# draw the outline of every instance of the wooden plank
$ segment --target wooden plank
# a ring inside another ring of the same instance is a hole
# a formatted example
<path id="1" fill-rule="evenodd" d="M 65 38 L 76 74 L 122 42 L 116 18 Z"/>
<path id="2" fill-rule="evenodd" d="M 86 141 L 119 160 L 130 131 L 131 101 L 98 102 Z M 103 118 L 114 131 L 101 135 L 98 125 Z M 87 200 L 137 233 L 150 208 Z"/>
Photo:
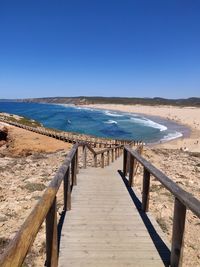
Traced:
<path id="1" fill-rule="evenodd" d="M 65 219 L 63 226 L 60 248 L 59 266 L 65 266 L 66 261 L 69 266 L 75 267 L 79 266 L 95 266 L 100 262 L 103 264 L 100 266 L 118 266 L 119 262 L 123 266 L 146 266 L 145 263 L 150 263 L 150 266 L 163 266 L 163 263 L 144 225 L 138 212 L 131 199 L 123 182 L 120 178 L 117 172 L 119 168 L 117 161 L 121 162 L 121 158 L 105 168 L 99 168 L 95 169 L 95 174 L 89 167 L 87 171 L 81 170 L 79 176 L 79 185 L 74 188 L 72 196 L 73 209 L 69 212 Z"/>
<path id="2" fill-rule="evenodd" d="M 85 259 L 78 259 L 74 260 L 70 259 L 67 263 L 67 266 L 72 267 L 145 267 L 143 266 L 152 267 L 160 267 L 160 261 L 158 260 L 144 259 L 140 260 L 138 259 L 132 260 L 130 263 L 130 259 L 125 260 L 117 259 L 107 259 L 106 261 L 102 259 L 97 259 L 99 258 L 91 260 Z M 59 266 L 61 267 L 66 267 L 66 265 L 64 263 Z"/>

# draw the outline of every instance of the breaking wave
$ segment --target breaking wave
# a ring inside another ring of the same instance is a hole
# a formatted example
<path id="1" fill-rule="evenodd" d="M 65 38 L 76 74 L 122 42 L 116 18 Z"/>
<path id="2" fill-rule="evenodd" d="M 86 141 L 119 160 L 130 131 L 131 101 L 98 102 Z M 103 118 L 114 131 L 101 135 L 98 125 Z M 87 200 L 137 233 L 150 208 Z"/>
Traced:
<path id="1" fill-rule="evenodd" d="M 104 115 L 115 117 L 122 117 L 125 115 L 109 112 L 111 111 L 106 110 L 104 113 L 106 114 Z"/>
<path id="2" fill-rule="evenodd" d="M 109 120 L 104 123 L 111 124 L 117 124 L 117 121 L 111 120 Z"/>
<path id="3" fill-rule="evenodd" d="M 159 141 L 164 142 L 165 142 L 175 139 L 182 137 L 184 135 L 180 132 L 177 132 L 177 131 L 173 133 L 170 133 L 165 136 Z"/>
<path id="4" fill-rule="evenodd" d="M 162 132 L 162 131 L 166 131 L 168 128 L 164 125 L 157 123 L 149 119 L 143 117 L 139 118 L 137 118 L 134 117 L 130 119 L 136 123 L 146 126 L 158 129 Z"/>

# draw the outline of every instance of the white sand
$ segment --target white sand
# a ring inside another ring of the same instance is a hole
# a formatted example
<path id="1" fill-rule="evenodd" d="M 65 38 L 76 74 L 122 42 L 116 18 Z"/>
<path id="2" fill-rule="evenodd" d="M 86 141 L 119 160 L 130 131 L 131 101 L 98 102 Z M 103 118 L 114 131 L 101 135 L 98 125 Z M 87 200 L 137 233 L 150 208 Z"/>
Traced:
<path id="1" fill-rule="evenodd" d="M 186 126 L 191 129 L 191 133 L 189 137 L 185 138 L 182 137 L 168 142 L 160 145 L 159 146 L 167 148 L 172 148 L 176 149 L 185 148 L 191 151 L 200 151 L 200 108 L 190 107 L 186 107 L 164 106 L 153 106 L 131 105 L 107 104 L 92 104 L 84 107 L 98 108 L 99 109 L 116 110 L 126 112 L 130 112 L 134 113 L 151 115 L 158 116 L 165 118 Z"/>

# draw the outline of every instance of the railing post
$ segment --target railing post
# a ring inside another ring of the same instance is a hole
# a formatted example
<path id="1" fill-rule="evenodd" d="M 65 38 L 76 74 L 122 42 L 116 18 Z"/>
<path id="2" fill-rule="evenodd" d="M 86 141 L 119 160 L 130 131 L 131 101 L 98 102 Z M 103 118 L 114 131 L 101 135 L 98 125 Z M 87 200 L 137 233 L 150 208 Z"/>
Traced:
<path id="1" fill-rule="evenodd" d="M 126 162 L 127 160 L 126 167 L 126 176 L 128 172 L 129 174 L 130 166 L 130 155 L 131 157 L 130 153 L 127 153 L 127 158 Z"/>
<path id="2" fill-rule="evenodd" d="M 109 151 L 110 153 L 109 149 L 107 152 L 107 163 L 108 167 L 110 163 L 110 155 Z"/>
<path id="3" fill-rule="evenodd" d="M 97 155 L 95 153 L 94 158 L 94 167 L 97 167 Z"/>
<path id="4" fill-rule="evenodd" d="M 127 151 L 124 147 L 123 161 L 123 172 L 124 176 L 126 176 L 126 172 L 127 160 Z"/>
<path id="5" fill-rule="evenodd" d="M 102 153 L 101 156 L 101 168 L 104 168 L 104 153 Z"/>
<path id="6" fill-rule="evenodd" d="M 171 257 L 170 263 L 171 263 L 170 267 L 179 267 L 181 266 L 182 256 L 183 245 L 184 235 L 185 224 L 186 210 L 186 206 L 180 202 L 177 198 L 175 198 L 174 209 L 173 227 L 172 238 Z"/>
<path id="7" fill-rule="evenodd" d="M 87 159 L 87 153 L 86 148 L 87 148 L 85 144 L 83 147 L 83 168 L 86 169 L 87 163 L 86 165 Z"/>
<path id="8" fill-rule="evenodd" d="M 131 154 L 129 160 L 130 160 L 129 167 L 129 184 L 132 188 L 133 184 L 133 180 L 134 166 L 134 158 Z"/>
<path id="9" fill-rule="evenodd" d="M 143 183 L 142 200 L 142 211 L 147 212 L 148 212 L 149 206 L 149 194 L 150 178 L 150 172 L 144 167 L 143 179 Z"/>
<path id="10" fill-rule="evenodd" d="M 112 162 L 114 162 L 114 149 L 112 149 L 111 151 L 112 155 L 111 153 L 112 157 Z"/>
<path id="11" fill-rule="evenodd" d="M 117 148 L 115 148 L 115 161 L 117 158 Z"/>
<path id="12" fill-rule="evenodd" d="M 76 155 L 76 172 L 78 175 L 79 171 L 78 158 L 78 148 L 77 146 Z"/>
<path id="13" fill-rule="evenodd" d="M 47 214 L 46 219 L 46 266 L 49 267 L 57 267 L 58 265 L 58 251 L 57 232 L 57 213 L 56 200 L 56 196 L 49 211 Z"/>
<path id="14" fill-rule="evenodd" d="M 135 175 L 136 175 L 138 167 L 139 167 L 139 164 L 136 159 L 134 159 L 133 168 L 133 180 Z"/>
<path id="15" fill-rule="evenodd" d="M 77 159 L 76 158 L 77 154 L 75 153 L 73 161 L 74 161 L 74 185 L 77 185 Z"/>
<path id="16" fill-rule="evenodd" d="M 64 190 L 64 211 L 72 210 L 71 209 L 71 192 L 70 177 L 70 170 L 69 167 L 64 177 L 64 184 L 63 182 L 64 188 L 63 188 Z"/>
<path id="17" fill-rule="evenodd" d="M 72 160 L 71 165 L 71 169 L 72 179 L 72 183 L 73 185 L 77 185 L 77 181 L 76 168 L 76 159 L 75 155 L 77 154 L 75 154 Z"/>

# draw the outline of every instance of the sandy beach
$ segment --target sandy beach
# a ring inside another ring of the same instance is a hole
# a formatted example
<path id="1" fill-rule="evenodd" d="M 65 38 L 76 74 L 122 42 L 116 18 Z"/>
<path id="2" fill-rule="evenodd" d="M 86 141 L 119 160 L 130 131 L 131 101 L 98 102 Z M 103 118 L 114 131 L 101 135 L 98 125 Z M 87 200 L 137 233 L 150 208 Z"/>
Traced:
<path id="1" fill-rule="evenodd" d="M 169 141 L 169 142 L 157 145 L 158 146 L 163 148 L 180 149 L 182 148 L 191 151 L 196 152 L 200 151 L 200 108 L 192 107 L 186 107 L 164 106 L 156 106 L 128 105 L 106 104 L 94 104 L 96 105 L 91 104 L 84 107 L 96 108 L 108 110 L 112 110 L 124 112 L 128 112 L 140 114 L 144 114 L 154 116 L 158 116 L 165 119 L 172 121 L 190 128 L 190 136 L 186 137 L 182 137 L 174 140 Z"/>

